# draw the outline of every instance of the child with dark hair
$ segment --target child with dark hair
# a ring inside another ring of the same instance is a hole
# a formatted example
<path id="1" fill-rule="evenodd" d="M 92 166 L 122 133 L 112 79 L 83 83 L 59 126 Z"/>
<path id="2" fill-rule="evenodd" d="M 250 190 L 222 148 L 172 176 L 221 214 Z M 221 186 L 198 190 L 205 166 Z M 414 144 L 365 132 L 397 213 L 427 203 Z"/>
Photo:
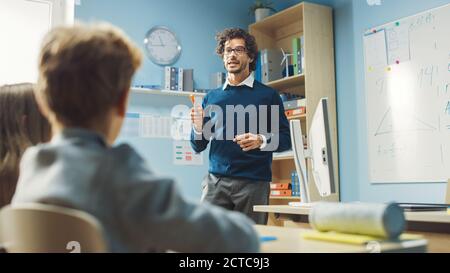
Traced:
<path id="1" fill-rule="evenodd" d="M 50 126 L 48 122 L 40 112 L 36 103 L 33 91 L 34 87 L 31 83 L 16 84 L 0 86 L 0 208 L 10 203 L 15 190 L 17 181 L 19 176 L 19 163 L 25 149 L 36 144 L 50 140 Z"/>

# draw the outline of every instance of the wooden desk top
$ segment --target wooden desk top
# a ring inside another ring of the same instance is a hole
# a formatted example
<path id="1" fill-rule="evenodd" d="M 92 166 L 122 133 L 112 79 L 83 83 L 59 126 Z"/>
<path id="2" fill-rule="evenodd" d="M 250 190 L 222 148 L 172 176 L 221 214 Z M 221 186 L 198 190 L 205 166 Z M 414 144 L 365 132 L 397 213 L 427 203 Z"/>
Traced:
<path id="1" fill-rule="evenodd" d="M 344 244 L 321 241 L 303 239 L 301 233 L 309 231 L 307 229 L 293 228 L 269 226 L 255 225 L 255 228 L 260 236 L 275 236 L 277 240 L 265 242 L 261 242 L 261 252 L 266 253 L 350 253 L 369 253 L 373 250 L 365 245 L 358 245 Z M 420 240 L 416 240 L 404 242 L 384 242 L 379 245 L 380 246 L 379 251 L 384 252 L 426 252 L 427 248 L 427 240 L 422 239 Z"/>
<path id="2" fill-rule="evenodd" d="M 405 217 L 407 221 L 423 222 L 440 223 L 450 224 L 450 215 L 445 211 L 431 211 L 429 212 L 405 212 Z M 259 212 L 265 212 L 285 214 L 309 215 L 310 209 L 311 208 L 294 207 L 287 205 L 270 205 L 266 206 L 254 206 L 254 211 Z"/>

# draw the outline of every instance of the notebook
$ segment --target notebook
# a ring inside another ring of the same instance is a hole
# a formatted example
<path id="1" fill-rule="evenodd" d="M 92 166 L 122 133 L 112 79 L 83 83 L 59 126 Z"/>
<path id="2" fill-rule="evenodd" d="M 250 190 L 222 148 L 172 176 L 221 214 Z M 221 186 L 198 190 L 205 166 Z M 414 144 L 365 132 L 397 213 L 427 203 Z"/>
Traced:
<path id="1" fill-rule="evenodd" d="M 310 231 L 302 233 L 302 237 L 305 239 L 318 240 L 339 243 L 362 245 L 375 241 L 381 242 L 382 241 L 387 241 L 387 239 L 373 236 L 366 235 L 350 234 L 335 232 L 332 231 L 328 232 Z M 403 241 L 423 239 L 423 236 L 414 234 L 403 233 L 397 241 Z"/>
<path id="2" fill-rule="evenodd" d="M 448 205 L 444 204 L 434 204 L 416 203 L 398 203 L 399 206 L 405 211 L 446 211 L 448 207 Z"/>

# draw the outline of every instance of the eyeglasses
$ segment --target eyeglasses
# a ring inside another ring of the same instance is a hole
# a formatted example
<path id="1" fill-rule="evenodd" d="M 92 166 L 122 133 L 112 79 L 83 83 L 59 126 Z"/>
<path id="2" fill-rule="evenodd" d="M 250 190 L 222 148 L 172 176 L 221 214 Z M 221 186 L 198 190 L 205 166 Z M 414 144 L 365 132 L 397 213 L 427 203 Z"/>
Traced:
<path id="1" fill-rule="evenodd" d="M 224 55 L 228 55 L 227 56 L 231 55 L 233 51 L 237 54 L 235 55 L 242 55 L 247 51 L 245 47 L 241 46 L 238 46 L 234 48 L 226 48 L 224 51 Z"/>

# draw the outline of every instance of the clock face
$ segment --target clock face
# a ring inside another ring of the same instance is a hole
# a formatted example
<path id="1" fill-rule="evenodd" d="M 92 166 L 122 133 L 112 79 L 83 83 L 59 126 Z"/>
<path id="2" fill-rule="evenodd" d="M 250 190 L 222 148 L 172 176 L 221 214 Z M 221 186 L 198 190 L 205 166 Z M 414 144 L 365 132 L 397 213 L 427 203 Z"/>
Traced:
<path id="1" fill-rule="evenodd" d="M 156 64 L 161 65 L 169 65 L 174 63 L 179 57 L 181 53 L 181 47 L 175 34 L 167 28 L 160 26 L 156 26 L 148 31 L 144 40 L 145 49 L 150 60 Z"/>

